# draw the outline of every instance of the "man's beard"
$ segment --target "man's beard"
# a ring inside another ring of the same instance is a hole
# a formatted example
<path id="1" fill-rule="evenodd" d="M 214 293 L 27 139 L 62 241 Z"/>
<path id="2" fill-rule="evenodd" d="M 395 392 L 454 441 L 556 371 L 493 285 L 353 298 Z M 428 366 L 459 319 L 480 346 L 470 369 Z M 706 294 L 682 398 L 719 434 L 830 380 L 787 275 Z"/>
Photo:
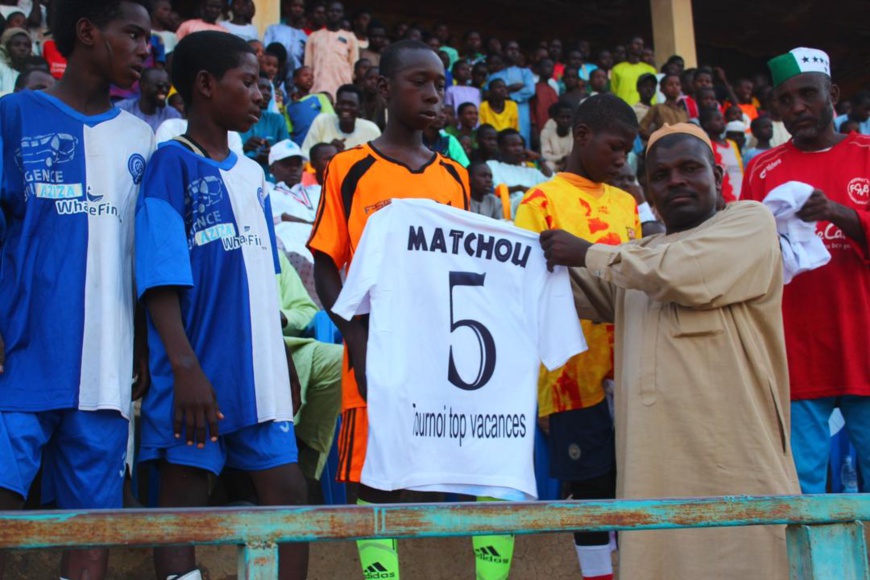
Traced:
<path id="1" fill-rule="evenodd" d="M 834 113 L 832 105 L 827 105 L 820 113 L 818 122 L 815 126 L 801 128 L 794 132 L 788 130 L 797 141 L 809 141 L 817 139 L 833 122 L 833 117 Z"/>

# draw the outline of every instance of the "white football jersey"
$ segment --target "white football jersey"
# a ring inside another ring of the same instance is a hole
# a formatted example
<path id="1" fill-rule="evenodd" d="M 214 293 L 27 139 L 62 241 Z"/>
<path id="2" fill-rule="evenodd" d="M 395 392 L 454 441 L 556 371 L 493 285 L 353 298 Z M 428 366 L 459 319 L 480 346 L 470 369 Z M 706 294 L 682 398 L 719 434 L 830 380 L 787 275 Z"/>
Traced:
<path id="1" fill-rule="evenodd" d="M 361 482 L 373 488 L 451 492 L 513 500 L 536 498 L 533 458 L 539 364 L 554 370 L 587 348 L 575 310 L 568 273 L 564 267 L 548 273 L 538 235 L 492 219 L 422 199 L 395 200 L 368 220 L 342 292 L 332 310 L 344 319 L 370 312 L 367 364 L 369 435 Z"/>

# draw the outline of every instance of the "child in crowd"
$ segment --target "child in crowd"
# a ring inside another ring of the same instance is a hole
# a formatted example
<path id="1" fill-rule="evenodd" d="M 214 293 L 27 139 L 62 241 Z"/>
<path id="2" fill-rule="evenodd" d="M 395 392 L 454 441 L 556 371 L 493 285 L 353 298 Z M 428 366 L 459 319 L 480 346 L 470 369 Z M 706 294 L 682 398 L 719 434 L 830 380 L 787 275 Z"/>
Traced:
<path id="1" fill-rule="evenodd" d="M 506 129 L 498 133 L 499 159 L 487 161 L 493 174 L 493 180 L 496 185 L 504 184 L 508 187 L 511 203 L 511 217 L 516 216 L 516 208 L 519 204 L 526 190 L 548 180 L 553 173 L 545 166 L 540 170 L 526 163 L 529 158 L 522 136 L 515 129 Z"/>
<path id="2" fill-rule="evenodd" d="M 464 151 L 469 159 L 472 159 L 473 153 L 475 148 L 474 135 L 462 135 L 457 138 Z"/>
<path id="3" fill-rule="evenodd" d="M 477 107 L 473 103 L 467 102 L 459 105 L 458 110 L 458 117 L 455 125 L 446 127 L 445 130 L 458 139 L 465 137 L 471 138 L 472 148 L 476 148 L 476 128 L 479 122 L 479 116 Z"/>
<path id="4" fill-rule="evenodd" d="M 698 119 L 700 108 L 707 106 L 700 102 L 699 94 L 706 89 L 713 91 L 713 100 L 715 100 L 715 92 L 713 89 L 713 77 L 712 70 L 708 68 L 701 68 L 699 69 L 691 69 L 691 74 L 686 70 L 684 74 L 688 75 L 687 81 L 690 80 L 691 84 L 683 87 L 683 93 L 687 96 L 683 97 L 690 119 Z"/>
<path id="5" fill-rule="evenodd" d="M 576 69 L 566 66 L 561 80 L 564 90 L 560 97 L 560 101 L 567 103 L 571 106 L 573 110 L 585 99 L 589 96 L 587 89 L 587 82 L 580 78 Z"/>
<path id="6" fill-rule="evenodd" d="M 362 89 L 364 80 L 368 72 L 372 68 L 372 64 L 370 60 L 366 58 L 361 58 L 355 62 L 353 69 L 353 84 Z"/>
<path id="7" fill-rule="evenodd" d="M 160 480 L 159 507 L 196 507 L 208 505 L 210 477 L 229 467 L 248 473 L 261 505 L 298 505 L 306 503 L 306 483 L 298 465 L 290 377 L 278 315 L 280 306 L 275 284 L 265 283 L 279 271 L 266 181 L 261 167 L 246 157 L 238 157 L 228 149 L 227 131 L 247 132 L 254 125 L 264 99 L 258 87 L 259 69 L 254 50 L 237 36 L 209 31 L 189 34 L 176 47 L 172 75 L 173 83 L 188 105 L 188 133 L 159 148 L 146 172 L 136 213 L 137 291 L 148 311 L 152 385 L 143 402 L 140 461 L 158 461 Z M 155 548 L 157 578 L 199 580 L 194 546 Z M 308 544 L 289 544 L 279 547 L 282 578 L 306 578 Z"/>
<path id="8" fill-rule="evenodd" d="M 290 98 L 295 102 L 309 96 L 313 83 L 313 73 L 311 67 L 307 66 L 298 67 L 293 73 L 292 78 L 293 83 L 291 88 L 288 90 Z"/>
<path id="9" fill-rule="evenodd" d="M 725 138 L 736 144 L 738 150 L 742 156 L 746 143 L 746 127 L 742 121 L 731 121 L 726 123 L 725 130 Z"/>
<path id="10" fill-rule="evenodd" d="M 447 120 L 450 114 L 454 110 L 450 106 L 444 105 L 434 121 L 427 126 L 423 131 L 423 143 L 429 149 L 455 161 L 464 167 L 468 166 L 469 162 L 468 158 L 459 142 L 455 137 L 444 130 L 447 125 Z"/>
<path id="11" fill-rule="evenodd" d="M 255 12 L 255 6 L 253 0 L 232 0 L 231 5 L 232 16 L 230 20 L 222 22 L 221 25 L 228 31 L 246 41 L 259 38 L 259 30 L 252 22 Z"/>
<path id="12" fill-rule="evenodd" d="M 726 204 L 739 199 L 743 180 L 743 163 L 737 144 L 723 136 L 725 132 L 725 124 L 723 115 L 719 108 L 714 106 L 710 106 L 701 109 L 698 120 L 701 127 L 707 134 L 713 145 L 714 154 L 717 164 L 723 166 L 725 170 L 722 186 L 722 194 Z"/>
<path id="13" fill-rule="evenodd" d="M 482 90 L 486 87 L 489 75 L 489 71 L 485 62 L 478 62 L 472 65 L 471 80 L 471 86 L 475 87 Z"/>
<path id="14" fill-rule="evenodd" d="M 0 468 L 0 510 L 21 510 L 41 466 L 50 476 L 58 509 L 121 509 L 131 403 L 131 371 L 138 375 L 137 396 L 149 385 L 143 325 L 134 329 L 133 223 L 139 186 L 154 147 L 153 132 L 145 122 L 111 105 L 109 86 L 128 89 L 138 81 L 149 53 L 150 17 L 145 0 L 56 0 L 51 30 L 59 52 L 69 63 L 61 80 L 45 91 L 22 91 L 0 99 L 0 206 L 3 235 L 0 284 Z M 77 580 L 106 578 L 108 555 L 107 549 L 67 551 L 61 566 L 61 577 Z M 5 562 L 0 552 L 0 578 Z"/>
<path id="15" fill-rule="evenodd" d="M 609 79 L 607 78 L 607 74 L 605 70 L 600 68 L 590 72 L 589 86 L 591 90 L 589 94 L 592 95 L 602 94 L 608 92 L 608 87 Z"/>
<path id="16" fill-rule="evenodd" d="M 493 179 L 492 172 L 486 162 L 480 161 L 476 161 L 469 164 L 468 169 L 471 190 L 470 211 L 485 216 L 500 220 L 504 218 L 504 211 L 502 203 L 500 199 L 493 194 Z"/>
<path id="17" fill-rule="evenodd" d="M 452 106 L 457 114 L 461 115 L 460 106 L 465 103 L 472 103 L 477 110 L 481 103 L 481 91 L 479 87 L 473 85 L 469 85 L 471 78 L 471 67 L 466 60 L 459 60 L 453 66 L 454 85 L 447 86 L 445 93 L 445 104 Z"/>
<path id="18" fill-rule="evenodd" d="M 479 161 L 486 161 L 498 159 L 499 154 L 498 141 L 498 133 L 492 125 L 486 124 L 481 124 L 476 133 L 476 138 L 477 148 L 474 152 L 474 160 Z"/>
<path id="19" fill-rule="evenodd" d="M 553 61 L 548 58 L 545 58 L 538 62 L 536 68 L 539 78 L 535 85 L 535 93 L 530 102 L 530 113 L 531 117 L 532 133 L 535 140 L 540 139 L 540 135 L 543 130 L 545 125 L 550 118 L 549 113 L 550 108 L 559 100 L 558 94 L 549 83 L 552 79 L 553 73 Z"/>
<path id="20" fill-rule="evenodd" d="M 324 174 L 327 164 L 338 152 L 334 145 L 320 142 L 311 148 L 311 165 L 314 170 L 314 182 L 309 184 L 301 182 L 304 174 L 302 170 L 304 159 L 298 146 L 293 141 L 285 141 L 275 145 L 270 154 L 270 158 L 275 158 L 270 167 L 277 183 L 270 195 L 276 235 L 284 252 L 301 279 L 309 294 L 317 301 L 313 273 L 313 257 L 306 245 L 310 236 L 321 196 Z M 303 461 L 299 462 L 305 473 Z"/>
<path id="21" fill-rule="evenodd" d="M 480 104 L 479 112 L 480 122 L 494 127 L 498 131 L 506 129 L 519 129 L 518 104 L 507 99 L 508 91 L 503 79 L 494 79 L 489 86 L 487 99 Z"/>
<path id="22" fill-rule="evenodd" d="M 176 32 L 176 37 L 179 42 L 187 35 L 195 32 L 204 31 L 210 31 L 229 32 L 217 22 L 227 4 L 225 0 L 201 0 L 200 5 L 200 10 L 201 18 L 188 20 L 184 21 L 178 28 Z"/>
<path id="23" fill-rule="evenodd" d="M 532 188 L 525 196 L 516 213 L 516 225 L 535 232 L 561 228 L 592 243 L 618 245 L 640 237 L 641 227 L 635 200 L 631 195 L 604 183 L 622 171 L 637 134 L 636 114 L 625 102 L 613 95 L 592 96 L 582 103 L 575 114 L 573 128 L 574 145 L 565 170 L 550 181 Z M 568 483 L 572 499 L 614 499 L 616 490 L 616 469 L 613 424 L 602 383 L 613 373 L 613 327 L 582 319 L 581 323 L 589 350 L 574 357 L 562 368 L 550 372 L 542 367 L 539 383 L 539 414 L 549 425 L 550 476 Z M 613 574 L 608 532 L 580 532 L 573 535 L 582 577 L 612 580 Z M 583 453 L 575 454 L 573 450 L 579 447 Z"/>
<path id="24" fill-rule="evenodd" d="M 543 161 L 551 171 L 563 171 L 573 145 L 572 124 L 573 108 L 566 102 L 557 102 L 549 108 L 549 118 L 541 134 L 541 154 Z"/>
<path id="25" fill-rule="evenodd" d="M 685 101 L 690 119 L 693 123 L 699 123 L 700 110 L 707 108 L 714 108 L 718 110 L 722 116 L 724 121 L 724 113 L 716 98 L 715 90 L 711 87 L 701 87 L 696 91 L 694 100 L 691 102 L 695 103 L 697 110 L 695 117 L 692 117 L 692 112 L 689 101 Z"/>
<path id="26" fill-rule="evenodd" d="M 247 156 L 260 164 L 264 171 L 268 173 L 268 159 L 270 147 L 278 142 L 290 138 L 285 119 L 282 115 L 267 110 L 268 104 L 272 96 L 272 85 L 265 73 L 260 72 L 257 82 L 258 89 L 263 97 L 258 103 L 260 111 L 259 118 L 249 130 L 242 133 L 241 137 L 244 144 L 244 151 Z"/>
<path id="27" fill-rule="evenodd" d="M 268 44 L 264 49 L 262 57 L 258 57 L 262 73 L 266 73 L 267 77 L 272 84 L 273 98 L 269 104 L 268 110 L 279 113 L 287 99 L 284 86 L 285 70 L 288 58 L 287 52 L 285 48 L 282 44 L 276 42 Z"/>
<path id="28" fill-rule="evenodd" d="M 739 107 L 735 106 L 728 106 L 724 112 L 724 119 L 726 124 L 737 121 L 743 121 L 743 112 Z"/>
<path id="29" fill-rule="evenodd" d="M 647 114 L 639 123 L 639 135 L 645 142 L 653 132 L 667 124 L 671 125 L 688 121 L 688 115 L 683 104 L 679 99 L 681 92 L 681 88 L 679 76 L 674 74 L 665 74 L 660 83 L 661 91 L 665 97 L 665 102 L 653 105 Z"/>
<path id="30" fill-rule="evenodd" d="M 381 135 L 381 131 L 376 124 L 360 117 L 361 105 L 363 98 L 362 91 L 353 84 L 347 84 L 339 87 L 336 94 L 335 114 L 320 114 L 312 123 L 302 145 L 303 155 L 308 156 L 310 148 L 315 144 L 323 142 L 332 143 L 339 151 L 352 148 L 370 141 Z"/>
<path id="31" fill-rule="evenodd" d="M 636 82 L 636 87 L 639 97 L 639 101 L 633 105 L 633 110 L 635 111 L 638 122 L 640 122 L 652 108 L 652 100 L 655 96 L 658 83 L 655 75 L 651 73 L 643 73 L 638 78 Z"/>
<path id="32" fill-rule="evenodd" d="M 755 143 L 754 146 L 747 149 L 744 154 L 744 165 L 748 168 L 750 161 L 757 155 L 762 152 L 771 148 L 771 140 L 773 136 L 773 127 L 772 120 L 767 116 L 761 116 L 752 121 L 750 128 Z"/>
<path id="33" fill-rule="evenodd" d="M 310 67 L 302 66 L 293 72 L 293 86 L 290 98 L 285 105 L 284 115 L 291 138 L 294 142 L 301 146 L 305 139 L 315 119 L 321 114 L 334 115 L 334 108 L 328 95 L 323 93 L 310 93 L 313 83 L 313 74 Z"/>

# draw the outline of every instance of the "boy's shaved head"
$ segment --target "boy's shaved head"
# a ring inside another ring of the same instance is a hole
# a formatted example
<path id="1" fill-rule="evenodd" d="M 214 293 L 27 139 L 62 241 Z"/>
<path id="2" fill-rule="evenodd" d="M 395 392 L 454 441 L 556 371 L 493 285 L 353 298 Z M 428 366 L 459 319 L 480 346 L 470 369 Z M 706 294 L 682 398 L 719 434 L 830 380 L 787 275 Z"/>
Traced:
<path id="1" fill-rule="evenodd" d="M 379 65 L 379 69 L 380 75 L 390 79 L 394 78 L 395 74 L 399 72 L 403 66 L 403 55 L 408 52 L 413 51 L 425 51 L 437 54 L 431 47 L 421 41 L 413 40 L 403 40 L 390 45 L 382 52 Z"/>
<path id="2" fill-rule="evenodd" d="M 637 131 L 638 127 L 637 116 L 631 107 L 621 99 L 611 94 L 600 94 L 588 98 L 579 105 L 574 116 L 574 127 L 584 124 L 594 131 L 607 131 L 618 127 Z"/>
<path id="3" fill-rule="evenodd" d="M 56 0 L 51 29 L 58 50 L 62 56 L 67 57 L 73 52 L 77 36 L 77 24 L 79 20 L 86 19 L 100 29 L 105 28 L 107 24 L 121 15 L 121 5 L 126 2 L 143 6 L 150 15 L 152 8 L 152 0 Z"/>
<path id="4" fill-rule="evenodd" d="M 214 31 L 200 31 L 187 36 L 175 47 L 172 74 L 172 83 L 187 106 L 191 106 L 195 80 L 200 71 L 205 71 L 220 80 L 228 70 L 239 66 L 244 54 L 255 54 L 254 49 L 246 42 L 235 35 Z"/>

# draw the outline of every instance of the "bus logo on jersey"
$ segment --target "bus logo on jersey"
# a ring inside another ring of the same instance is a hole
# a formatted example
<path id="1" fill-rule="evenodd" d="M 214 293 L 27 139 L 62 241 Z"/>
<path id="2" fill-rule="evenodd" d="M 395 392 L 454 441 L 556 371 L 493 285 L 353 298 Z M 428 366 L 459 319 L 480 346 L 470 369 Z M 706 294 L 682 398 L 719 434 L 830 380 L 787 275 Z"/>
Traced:
<path id="1" fill-rule="evenodd" d="M 128 160 L 127 166 L 132 178 L 134 185 L 139 185 L 141 182 L 144 175 L 146 163 L 144 157 L 138 153 L 134 153 Z"/>
<path id="2" fill-rule="evenodd" d="M 18 155 L 23 165 L 36 164 L 51 168 L 57 165 L 71 161 L 75 156 L 78 139 L 70 134 L 60 133 L 54 133 L 22 139 Z"/>
<path id="3" fill-rule="evenodd" d="M 220 178 L 216 176 L 207 176 L 190 183 L 187 188 L 187 194 L 193 206 L 193 211 L 200 214 L 204 213 L 208 207 L 218 204 L 223 198 L 223 188 Z"/>
<path id="4" fill-rule="evenodd" d="M 851 200 L 860 207 L 866 207 L 870 201 L 870 179 L 862 177 L 857 177 L 850 181 L 847 187 L 848 194 Z"/>

